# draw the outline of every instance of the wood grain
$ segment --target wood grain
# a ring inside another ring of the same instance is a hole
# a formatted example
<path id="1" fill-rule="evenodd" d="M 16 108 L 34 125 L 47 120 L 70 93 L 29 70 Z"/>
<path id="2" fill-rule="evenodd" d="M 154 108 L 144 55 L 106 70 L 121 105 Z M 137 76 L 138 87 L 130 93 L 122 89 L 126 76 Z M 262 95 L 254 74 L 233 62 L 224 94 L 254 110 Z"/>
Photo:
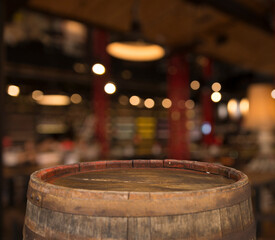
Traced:
<path id="1" fill-rule="evenodd" d="M 151 169 L 124 169 L 97 171 L 66 175 L 62 177 L 51 179 L 50 183 L 60 186 L 81 189 L 95 190 L 112 191 L 147 192 L 192 191 L 224 186 L 235 182 L 234 180 L 223 177 L 224 176 L 210 174 L 178 169 L 159 169 L 155 168 Z"/>
<path id="2" fill-rule="evenodd" d="M 214 239 L 229 240 L 255 240 L 255 226 L 248 179 L 244 174 L 231 168 L 213 164 L 199 162 L 167 159 L 168 160 L 130 160 L 126 162 L 120 161 L 103 161 L 54 167 L 35 172 L 30 179 L 24 229 L 24 240 L 58 239 L 99 240 L 124 240 L 128 239 L 133 240 L 183 240 L 187 239 L 210 240 Z M 83 180 L 87 186 L 81 185 Z"/>

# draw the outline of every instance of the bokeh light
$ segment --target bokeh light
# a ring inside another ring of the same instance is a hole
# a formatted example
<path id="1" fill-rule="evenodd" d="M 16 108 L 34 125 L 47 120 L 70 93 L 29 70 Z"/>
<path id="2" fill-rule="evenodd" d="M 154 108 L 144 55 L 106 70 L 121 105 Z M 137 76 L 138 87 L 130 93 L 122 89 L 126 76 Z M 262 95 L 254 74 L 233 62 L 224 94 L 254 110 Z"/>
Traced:
<path id="1" fill-rule="evenodd" d="M 107 83 L 104 87 L 104 91 L 108 94 L 114 94 L 116 91 L 116 87 L 114 83 L 108 82 L 110 83 Z"/>
<path id="2" fill-rule="evenodd" d="M 98 63 L 97 63 L 93 65 L 92 70 L 95 74 L 99 75 L 103 75 L 105 72 L 105 68 L 102 64 Z"/>
<path id="3" fill-rule="evenodd" d="M 230 117 L 234 119 L 237 119 L 239 117 L 240 113 L 239 105 L 236 99 L 230 99 L 227 105 L 227 109 Z"/>
<path id="4" fill-rule="evenodd" d="M 32 98 L 37 101 L 38 100 L 42 98 L 44 93 L 40 90 L 34 90 L 32 93 Z"/>
<path id="5" fill-rule="evenodd" d="M 129 98 L 127 96 L 123 95 L 121 95 L 118 100 L 120 104 L 125 106 L 128 105 Z"/>
<path id="6" fill-rule="evenodd" d="M 74 95 L 73 93 L 70 99 L 72 103 L 77 104 L 81 103 L 82 102 L 82 98 L 81 95 L 75 93 Z"/>
<path id="7" fill-rule="evenodd" d="M 154 100 L 150 98 L 147 98 L 144 102 L 145 107 L 151 109 L 149 108 L 153 108 L 155 104 Z"/>
<path id="8" fill-rule="evenodd" d="M 17 97 L 18 96 L 20 92 L 20 88 L 18 86 L 14 85 L 9 85 L 7 91 L 8 95 L 15 97 Z"/>
<path id="9" fill-rule="evenodd" d="M 54 106 L 62 106 L 69 105 L 70 103 L 70 98 L 68 96 L 64 95 L 43 95 L 42 98 L 37 100 L 37 103 L 41 105 Z"/>
<path id="10" fill-rule="evenodd" d="M 249 100 L 245 98 L 241 99 L 239 107 L 240 107 L 240 111 L 243 116 L 245 116 L 249 111 Z"/>
<path id="11" fill-rule="evenodd" d="M 162 106 L 165 108 L 170 108 L 172 105 L 172 101 L 170 99 L 166 98 L 162 100 Z"/>
<path id="12" fill-rule="evenodd" d="M 190 84 L 191 89 L 196 90 L 198 90 L 200 88 L 200 84 L 199 81 L 195 80 L 193 80 Z"/>
<path id="13" fill-rule="evenodd" d="M 204 122 L 202 125 L 201 130 L 204 135 L 209 135 L 211 133 L 212 129 L 212 127 L 210 123 L 208 122 Z"/>
<path id="14" fill-rule="evenodd" d="M 134 106 L 135 106 L 139 105 L 141 101 L 139 97 L 137 96 L 132 96 L 129 100 L 130 104 Z"/>
<path id="15" fill-rule="evenodd" d="M 221 119 L 226 119 L 228 115 L 227 108 L 226 104 L 219 104 L 217 110 L 218 117 Z"/>
<path id="16" fill-rule="evenodd" d="M 209 63 L 209 59 L 203 56 L 198 56 L 196 60 L 198 64 L 202 67 L 204 67 L 208 65 Z"/>
<path id="17" fill-rule="evenodd" d="M 87 69 L 86 68 L 85 64 L 81 63 L 75 63 L 73 66 L 74 71 L 78 73 L 85 73 Z"/>
<path id="18" fill-rule="evenodd" d="M 212 101 L 217 103 L 218 102 L 220 101 L 222 97 L 221 93 L 217 92 L 215 92 L 211 94 L 211 99 Z"/>
<path id="19" fill-rule="evenodd" d="M 188 109 L 193 109 L 195 106 L 195 102 L 192 100 L 190 99 L 185 102 L 185 107 Z"/>
<path id="20" fill-rule="evenodd" d="M 217 92 L 221 90 L 221 84 L 217 82 L 213 83 L 211 87 L 214 92 Z"/>

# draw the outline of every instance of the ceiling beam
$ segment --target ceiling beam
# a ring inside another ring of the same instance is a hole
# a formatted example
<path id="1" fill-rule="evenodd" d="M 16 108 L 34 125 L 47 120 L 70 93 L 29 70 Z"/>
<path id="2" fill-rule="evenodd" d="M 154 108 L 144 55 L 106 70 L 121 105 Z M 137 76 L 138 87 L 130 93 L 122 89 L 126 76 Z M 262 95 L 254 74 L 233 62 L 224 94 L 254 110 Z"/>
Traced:
<path id="1" fill-rule="evenodd" d="M 205 5 L 210 6 L 220 11 L 246 23 L 252 25 L 261 29 L 267 32 L 271 33 L 273 32 L 269 18 L 269 16 L 262 16 L 256 13 L 252 10 L 246 7 L 246 6 L 235 0 L 185 0 L 183 1 L 187 1 L 196 5 Z"/>

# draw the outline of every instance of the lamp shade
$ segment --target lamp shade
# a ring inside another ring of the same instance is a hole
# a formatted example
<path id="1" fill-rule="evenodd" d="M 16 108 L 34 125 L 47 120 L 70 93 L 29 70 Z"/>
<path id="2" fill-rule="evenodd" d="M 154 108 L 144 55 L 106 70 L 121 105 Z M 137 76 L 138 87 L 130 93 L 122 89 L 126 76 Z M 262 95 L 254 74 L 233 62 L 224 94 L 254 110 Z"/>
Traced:
<path id="1" fill-rule="evenodd" d="M 147 43 L 143 41 L 129 41 L 113 42 L 108 45 L 106 51 L 112 56 L 123 60 L 134 61 L 152 61 L 157 60 L 161 58 L 165 55 L 165 51 L 164 48 L 159 45 L 155 44 Z"/>
<path id="2" fill-rule="evenodd" d="M 69 97 L 65 95 L 56 94 L 54 95 L 44 95 L 40 98 L 37 101 L 37 103 L 41 105 L 54 106 L 65 106 L 70 104 L 70 99 Z"/>
<path id="3" fill-rule="evenodd" d="M 165 51 L 163 47 L 157 44 L 147 40 L 144 36 L 142 32 L 142 28 L 138 20 L 138 16 L 133 16 L 133 19 L 130 31 L 122 35 L 116 37 L 117 39 L 108 44 L 106 48 L 107 53 L 116 58 L 129 61 L 143 62 L 144 61 L 154 61 L 160 59 L 165 56 Z M 135 8 L 132 12 L 136 12 Z"/>
<path id="4" fill-rule="evenodd" d="M 273 88 L 271 84 L 261 83 L 257 84 L 251 84 L 248 90 L 249 110 L 244 120 L 244 126 L 250 129 L 261 130 L 265 130 L 272 129 L 275 125 L 275 100 L 271 96 L 271 92 Z"/>

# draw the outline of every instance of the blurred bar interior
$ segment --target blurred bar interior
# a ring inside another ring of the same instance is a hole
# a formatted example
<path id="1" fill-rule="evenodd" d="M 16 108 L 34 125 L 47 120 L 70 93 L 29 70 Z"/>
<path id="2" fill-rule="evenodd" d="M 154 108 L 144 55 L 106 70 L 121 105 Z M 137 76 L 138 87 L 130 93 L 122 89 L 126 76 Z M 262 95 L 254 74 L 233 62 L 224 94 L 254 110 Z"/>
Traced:
<path id="1" fill-rule="evenodd" d="M 274 71 L 275 67 L 274 0 L 204 0 L 148 0 L 1 0 L 0 80 L 1 132 L 2 147 L 1 152 L 1 225 L 3 239 L 22 239 L 22 232 L 29 175 L 36 170 L 49 166 L 102 159 L 171 158 L 214 162 L 242 170 L 249 176 L 253 189 L 253 201 L 259 239 L 275 239 L 275 227 L 275 92 Z"/>

